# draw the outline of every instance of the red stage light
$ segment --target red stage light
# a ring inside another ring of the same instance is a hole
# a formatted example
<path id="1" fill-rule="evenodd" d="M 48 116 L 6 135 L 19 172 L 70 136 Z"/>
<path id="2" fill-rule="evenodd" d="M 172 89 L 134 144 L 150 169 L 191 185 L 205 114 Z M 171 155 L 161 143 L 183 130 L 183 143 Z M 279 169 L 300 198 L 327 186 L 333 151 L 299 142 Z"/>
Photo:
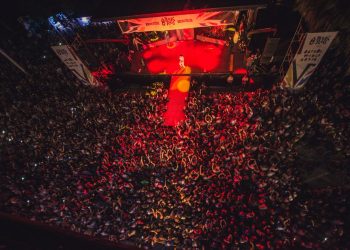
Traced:
<path id="1" fill-rule="evenodd" d="M 156 47 L 151 48 L 143 52 L 143 58 L 145 59 L 147 67 L 150 73 L 158 74 L 164 72 L 164 69 L 168 73 L 173 73 L 178 67 L 178 57 L 181 53 L 185 58 L 185 65 L 189 65 L 192 69 L 193 72 L 210 72 L 215 71 L 219 65 L 221 58 L 223 52 L 224 46 L 211 44 L 198 41 L 178 41 L 175 46 L 168 46 L 167 44 Z"/>
<path id="2" fill-rule="evenodd" d="M 151 50 L 148 50 L 144 52 L 143 57 L 145 59 L 149 59 L 152 55 L 152 54 Z"/>
<path id="3" fill-rule="evenodd" d="M 247 74 L 247 70 L 243 68 L 239 68 L 235 70 L 234 73 L 235 74 L 241 74 L 246 75 Z"/>

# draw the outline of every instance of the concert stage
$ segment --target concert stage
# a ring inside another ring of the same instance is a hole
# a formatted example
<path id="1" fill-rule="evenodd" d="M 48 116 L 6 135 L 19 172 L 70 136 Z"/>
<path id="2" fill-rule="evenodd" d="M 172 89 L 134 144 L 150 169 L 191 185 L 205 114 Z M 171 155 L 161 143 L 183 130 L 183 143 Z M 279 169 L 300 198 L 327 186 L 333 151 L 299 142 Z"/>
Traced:
<path id="1" fill-rule="evenodd" d="M 229 73 L 231 69 L 235 70 L 243 67 L 243 54 L 232 52 L 232 55 L 229 47 L 225 45 L 214 44 L 209 42 L 204 42 L 196 40 L 190 40 L 188 41 L 179 41 L 171 42 L 155 47 L 149 47 L 142 51 L 135 51 L 132 56 L 131 73 L 140 74 L 173 74 L 178 68 L 178 59 L 179 55 L 183 55 L 185 57 L 186 65 L 190 66 L 192 70 L 192 73 Z"/>

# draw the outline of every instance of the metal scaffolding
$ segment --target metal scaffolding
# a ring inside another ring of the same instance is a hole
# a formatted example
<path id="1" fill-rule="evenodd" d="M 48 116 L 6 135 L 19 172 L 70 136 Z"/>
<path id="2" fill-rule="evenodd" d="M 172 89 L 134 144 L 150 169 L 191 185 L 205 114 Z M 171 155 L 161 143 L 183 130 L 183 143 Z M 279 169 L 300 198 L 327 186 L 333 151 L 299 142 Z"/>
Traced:
<path id="1" fill-rule="evenodd" d="M 295 56 L 299 49 L 301 44 L 303 44 L 305 37 L 305 31 L 302 18 L 300 18 L 300 20 L 296 30 L 291 41 L 287 51 L 280 67 L 279 71 L 280 77 L 281 82 L 288 70 L 289 66 L 292 62 Z"/>

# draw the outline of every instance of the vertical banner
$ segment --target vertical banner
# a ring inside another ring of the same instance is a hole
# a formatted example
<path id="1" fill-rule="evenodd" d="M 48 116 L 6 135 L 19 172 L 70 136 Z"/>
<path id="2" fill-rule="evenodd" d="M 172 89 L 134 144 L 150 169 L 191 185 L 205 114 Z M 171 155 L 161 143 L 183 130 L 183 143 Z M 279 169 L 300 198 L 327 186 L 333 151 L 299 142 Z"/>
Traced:
<path id="1" fill-rule="evenodd" d="M 307 33 L 305 40 L 303 45 L 300 45 L 299 49 L 292 62 L 283 80 L 282 86 L 288 88 L 299 89 L 303 87 L 312 75 L 315 70 L 337 34 L 337 32 L 322 32 L 318 33 Z"/>
<path id="2" fill-rule="evenodd" d="M 60 59 L 72 72 L 75 76 L 85 84 L 87 85 L 98 86 L 99 82 L 95 79 L 89 70 L 82 62 L 71 47 L 67 45 L 63 45 L 59 46 L 53 46 L 51 47 L 55 53 Z"/>

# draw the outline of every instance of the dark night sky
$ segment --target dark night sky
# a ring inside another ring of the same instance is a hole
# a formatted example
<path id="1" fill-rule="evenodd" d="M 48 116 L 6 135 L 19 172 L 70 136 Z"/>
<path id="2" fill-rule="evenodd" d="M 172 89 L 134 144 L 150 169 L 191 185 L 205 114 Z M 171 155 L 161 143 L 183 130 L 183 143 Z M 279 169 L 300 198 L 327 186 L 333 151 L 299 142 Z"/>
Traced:
<path id="1" fill-rule="evenodd" d="M 284 0 L 284 3 L 290 3 L 277 10 L 269 4 L 276 1 L 274 0 L 185 0 L 4 0 L 7 4 L 3 3 L 0 9 L 0 27 L 9 30 L 13 27 L 18 25 L 17 17 L 29 15 L 32 19 L 41 18 L 47 19 L 50 16 L 59 12 L 72 13 L 75 17 L 90 16 L 97 19 L 102 18 L 119 17 L 133 15 L 183 10 L 185 5 L 189 1 L 192 9 L 223 7 L 238 6 L 256 4 L 268 4 L 268 8 L 259 12 L 256 28 L 272 27 L 276 27 L 281 31 L 279 35 L 288 37 L 294 33 L 296 25 L 299 19 L 299 15 L 293 12 L 293 0 Z"/>
<path id="2" fill-rule="evenodd" d="M 92 16 L 98 18 L 123 16 L 158 12 L 182 10 L 186 4 L 187 0 L 134 0 L 59 0 L 46 0 L 40 1 L 36 0 L 3 0 L 7 2 L 2 4 L 0 20 L 8 22 L 14 21 L 20 16 L 28 15 L 32 17 L 47 17 L 61 11 L 65 11 L 70 10 L 74 12 L 76 16 Z M 197 8 L 224 7 L 236 5 L 241 5 L 265 3 L 269 1 L 263 0 L 237 0 L 233 1 L 223 0 L 208 0 L 204 1 L 198 0 L 192 0 L 191 2 L 192 6 Z"/>

